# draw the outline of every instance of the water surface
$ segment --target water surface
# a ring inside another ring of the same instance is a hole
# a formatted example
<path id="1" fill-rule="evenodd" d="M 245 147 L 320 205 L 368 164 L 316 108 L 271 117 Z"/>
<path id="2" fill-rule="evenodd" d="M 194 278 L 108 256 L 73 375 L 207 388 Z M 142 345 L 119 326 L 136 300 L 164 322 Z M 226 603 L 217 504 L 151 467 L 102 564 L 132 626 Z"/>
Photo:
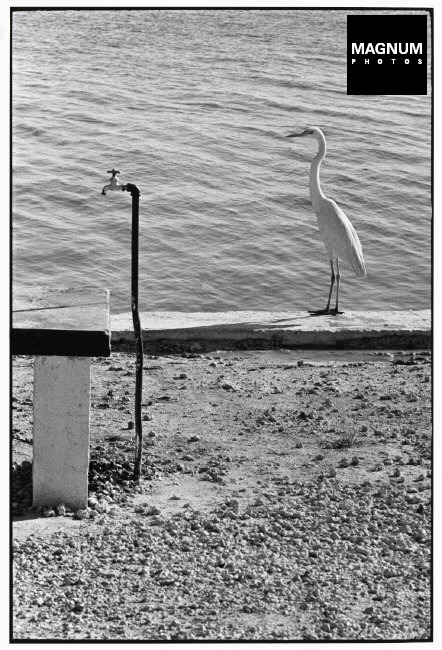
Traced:
<path id="1" fill-rule="evenodd" d="M 322 191 L 339 203 L 359 233 L 367 268 L 367 279 L 357 279 L 350 268 L 342 264 L 342 306 L 355 309 L 428 308 L 431 300 L 431 96 L 346 96 L 346 11 L 173 10 L 15 11 L 13 23 L 13 286 L 66 287 L 87 285 L 111 288 L 111 308 L 114 313 L 130 310 L 130 195 L 125 192 L 100 195 L 112 166 L 120 170 L 122 182 L 134 182 L 140 187 L 140 309 L 147 310 L 217 311 L 230 310 L 297 310 L 324 306 L 328 295 L 329 265 L 308 195 L 309 162 L 315 153 L 314 141 L 285 139 L 285 134 L 308 125 L 320 125 L 327 137 L 328 153 L 321 170 Z"/>

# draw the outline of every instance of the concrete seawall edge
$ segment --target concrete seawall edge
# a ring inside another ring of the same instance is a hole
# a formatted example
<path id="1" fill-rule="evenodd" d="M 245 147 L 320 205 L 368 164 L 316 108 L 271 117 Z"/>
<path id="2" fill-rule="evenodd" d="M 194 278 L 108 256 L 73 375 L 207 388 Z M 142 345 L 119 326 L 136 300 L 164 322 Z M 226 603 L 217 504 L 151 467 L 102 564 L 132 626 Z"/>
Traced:
<path id="1" fill-rule="evenodd" d="M 323 348 L 378 349 L 408 349 L 429 348 L 432 344 L 432 333 L 431 310 L 404 310 L 397 311 L 361 312 L 351 311 L 341 315 L 314 316 L 306 312 L 146 312 L 140 313 L 146 352 L 202 352 L 216 349 Z M 134 338 L 131 313 L 111 316 L 112 349 L 131 349 L 134 345 Z"/>

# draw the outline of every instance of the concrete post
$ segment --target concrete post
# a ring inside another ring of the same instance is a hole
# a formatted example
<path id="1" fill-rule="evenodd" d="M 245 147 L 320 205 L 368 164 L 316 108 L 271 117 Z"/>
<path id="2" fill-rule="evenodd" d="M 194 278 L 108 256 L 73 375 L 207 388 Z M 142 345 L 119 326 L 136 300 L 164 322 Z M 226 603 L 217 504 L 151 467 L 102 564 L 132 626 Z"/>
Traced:
<path id="1" fill-rule="evenodd" d="M 89 434 L 90 382 L 90 357 L 36 356 L 34 360 L 34 418 L 33 449 L 33 506 L 56 505 L 62 502 L 73 509 L 86 508 L 88 495 Z"/>

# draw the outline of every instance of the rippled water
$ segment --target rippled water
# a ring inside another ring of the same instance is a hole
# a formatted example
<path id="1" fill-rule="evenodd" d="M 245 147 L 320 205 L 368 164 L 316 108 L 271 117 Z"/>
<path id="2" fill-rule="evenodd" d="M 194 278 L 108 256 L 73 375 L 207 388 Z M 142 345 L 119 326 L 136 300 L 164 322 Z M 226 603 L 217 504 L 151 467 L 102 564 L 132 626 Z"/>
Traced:
<path id="1" fill-rule="evenodd" d="M 431 96 L 346 96 L 346 11 L 171 10 L 141 11 L 16 11 L 13 22 L 13 286 L 98 286 L 110 288 L 113 313 L 130 310 L 130 195 L 125 192 L 100 195 L 112 166 L 121 170 L 121 181 L 136 183 L 140 189 L 140 309 L 145 310 L 220 311 L 232 309 L 294 310 L 324 306 L 328 293 L 329 265 L 308 196 L 309 163 L 317 146 L 310 140 L 286 140 L 283 135 L 305 125 L 320 125 L 327 137 L 328 153 L 321 170 L 322 190 L 340 204 L 359 232 L 367 267 L 367 279 L 361 280 L 343 263 L 342 306 L 355 309 L 428 308 L 431 300 Z"/>

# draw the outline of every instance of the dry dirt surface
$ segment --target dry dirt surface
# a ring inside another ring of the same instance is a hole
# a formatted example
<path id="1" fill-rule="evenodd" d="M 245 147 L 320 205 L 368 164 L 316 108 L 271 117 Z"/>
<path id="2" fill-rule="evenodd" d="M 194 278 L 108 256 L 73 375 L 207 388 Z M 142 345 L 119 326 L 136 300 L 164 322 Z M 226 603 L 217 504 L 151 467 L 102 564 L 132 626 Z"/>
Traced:
<path id="1" fill-rule="evenodd" d="M 13 372 L 13 640 L 386 640 L 430 640 L 431 632 L 431 360 L 429 352 L 300 352 L 280 350 L 145 357 L 143 404 L 144 452 L 143 478 L 138 486 L 132 482 L 133 455 L 134 354 L 113 353 L 111 358 L 92 362 L 91 449 L 88 509 L 75 514 L 57 504 L 39 513 L 31 510 L 32 408 L 32 360 L 16 357 Z"/>

